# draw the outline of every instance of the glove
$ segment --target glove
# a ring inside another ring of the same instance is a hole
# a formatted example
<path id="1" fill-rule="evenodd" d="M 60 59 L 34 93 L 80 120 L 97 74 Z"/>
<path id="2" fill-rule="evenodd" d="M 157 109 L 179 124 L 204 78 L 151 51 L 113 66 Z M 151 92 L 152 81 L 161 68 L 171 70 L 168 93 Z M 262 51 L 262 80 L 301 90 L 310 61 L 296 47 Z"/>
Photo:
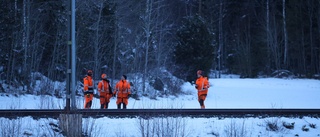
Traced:
<path id="1" fill-rule="evenodd" d="M 133 95 L 130 94 L 128 94 L 128 98 L 129 98 Z"/>
<path id="2" fill-rule="evenodd" d="M 116 97 L 116 94 L 113 94 L 113 97 Z"/>
<path id="3" fill-rule="evenodd" d="M 198 87 L 198 85 L 195 85 L 196 90 Z"/>

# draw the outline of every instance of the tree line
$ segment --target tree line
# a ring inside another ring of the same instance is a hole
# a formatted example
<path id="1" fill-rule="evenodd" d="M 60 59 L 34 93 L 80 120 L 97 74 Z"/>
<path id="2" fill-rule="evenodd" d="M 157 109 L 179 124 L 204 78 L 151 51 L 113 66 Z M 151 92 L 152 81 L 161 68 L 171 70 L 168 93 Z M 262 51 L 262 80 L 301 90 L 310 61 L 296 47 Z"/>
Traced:
<path id="1" fill-rule="evenodd" d="M 123 74 L 137 74 L 131 78 L 136 78 L 138 83 L 143 85 L 142 89 L 143 93 L 149 92 L 146 86 L 147 81 L 161 80 L 164 84 L 167 80 L 167 71 L 186 81 L 191 81 L 195 79 L 195 73 L 197 69 L 201 69 L 208 73 L 212 71 L 219 72 L 214 77 L 220 77 L 220 72 L 238 74 L 245 78 L 252 78 L 262 75 L 271 76 L 273 72 L 280 70 L 286 70 L 298 77 L 319 78 L 320 70 L 320 1 L 315 0 L 232 0 L 116 0 L 82 0 L 76 2 L 77 77 L 81 80 L 87 69 L 92 69 L 94 73 L 94 78 L 99 79 L 102 73 L 106 73 L 111 80 L 117 79 Z M 68 1 L 62 0 L 49 1 L 43 0 L 5 0 L 0 3 L 0 51 L 1 62 L 0 69 L 1 83 L 5 83 L 16 87 L 23 86 L 25 91 L 32 91 L 38 72 L 55 81 L 62 81 L 66 80 L 68 17 L 70 13 L 67 9 Z"/>

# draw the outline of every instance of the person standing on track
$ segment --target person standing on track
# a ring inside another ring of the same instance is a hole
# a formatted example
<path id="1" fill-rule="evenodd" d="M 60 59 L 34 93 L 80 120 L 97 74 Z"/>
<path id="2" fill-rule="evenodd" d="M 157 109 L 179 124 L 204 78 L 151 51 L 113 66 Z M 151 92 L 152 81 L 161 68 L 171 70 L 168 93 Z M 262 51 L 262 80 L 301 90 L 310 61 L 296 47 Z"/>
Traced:
<path id="1" fill-rule="evenodd" d="M 198 77 L 195 84 L 196 84 L 195 87 L 197 89 L 198 93 L 198 100 L 200 104 L 201 108 L 201 109 L 205 109 L 204 101 L 205 101 L 208 91 L 209 85 L 208 79 L 207 77 L 203 77 L 203 72 L 202 70 L 198 70 L 197 73 L 197 77 Z"/>
<path id="2" fill-rule="evenodd" d="M 90 109 L 92 105 L 93 96 L 94 92 L 94 82 L 92 76 L 93 73 L 92 70 L 88 70 L 87 73 L 86 77 L 83 78 L 84 84 L 84 96 L 85 100 L 84 107 L 86 109 Z"/>
<path id="3" fill-rule="evenodd" d="M 107 109 L 108 107 L 109 101 L 110 103 L 110 98 L 111 98 L 113 93 L 112 92 L 112 91 L 109 80 L 107 80 L 107 76 L 106 74 L 102 74 L 101 76 L 102 80 L 98 83 L 98 91 L 100 95 L 100 101 L 101 107 L 99 108 L 103 109 Z"/>
<path id="4" fill-rule="evenodd" d="M 121 109 L 121 102 L 123 105 L 123 109 L 126 109 L 126 107 L 128 104 L 128 99 L 131 94 L 130 88 L 130 84 L 127 80 L 127 76 L 126 75 L 122 75 L 121 80 L 117 83 L 115 87 L 114 92 L 113 94 L 116 95 L 117 93 L 117 102 L 116 100 L 117 108 L 120 109 Z"/>

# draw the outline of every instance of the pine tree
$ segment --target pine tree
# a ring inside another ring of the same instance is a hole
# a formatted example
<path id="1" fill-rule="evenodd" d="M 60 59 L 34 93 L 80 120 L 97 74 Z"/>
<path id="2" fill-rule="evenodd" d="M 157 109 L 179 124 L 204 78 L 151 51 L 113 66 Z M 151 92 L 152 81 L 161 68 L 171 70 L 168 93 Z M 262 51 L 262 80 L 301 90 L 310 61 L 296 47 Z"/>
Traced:
<path id="1" fill-rule="evenodd" d="M 211 70 L 214 59 L 214 47 L 212 43 L 212 36 L 207 28 L 205 20 L 201 17 L 196 15 L 197 16 L 188 17 L 184 19 L 182 27 L 177 32 L 178 43 L 175 48 L 174 54 L 177 67 L 175 73 L 176 76 L 190 82 L 196 78 L 196 71 L 199 69 L 203 70 L 206 74 Z"/>

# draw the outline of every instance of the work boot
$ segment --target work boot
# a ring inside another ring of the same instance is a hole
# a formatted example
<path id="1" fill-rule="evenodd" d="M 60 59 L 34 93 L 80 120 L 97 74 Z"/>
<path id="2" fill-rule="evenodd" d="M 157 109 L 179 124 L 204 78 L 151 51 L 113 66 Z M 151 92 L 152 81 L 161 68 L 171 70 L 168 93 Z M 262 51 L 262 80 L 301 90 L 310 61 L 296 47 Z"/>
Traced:
<path id="1" fill-rule="evenodd" d="M 106 103 L 105 106 L 106 106 L 105 109 L 108 109 L 108 103 Z"/>
<path id="2" fill-rule="evenodd" d="M 85 107 L 86 109 L 90 109 L 91 107 L 92 101 L 88 101 L 90 102 L 87 102 Z"/>
<path id="3" fill-rule="evenodd" d="M 92 103 L 92 101 L 89 101 L 88 104 L 88 108 L 91 109 Z"/>
<path id="4" fill-rule="evenodd" d="M 101 104 L 101 105 L 100 109 L 104 109 L 104 104 Z"/>
<path id="5" fill-rule="evenodd" d="M 118 105 L 117 103 L 117 108 L 120 109 L 121 109 L 121 103 L 119 103 Z"/>
<path id="6" fill-rule="evenodd" d="M 201 99 L 199 100 L 200 106 L 204 106 L 204 100 Z"/>
<path id="7" fill-rule="evenodd" d="M 126 109 L 126 104 L 123 103 L 123 109 Z"/>

